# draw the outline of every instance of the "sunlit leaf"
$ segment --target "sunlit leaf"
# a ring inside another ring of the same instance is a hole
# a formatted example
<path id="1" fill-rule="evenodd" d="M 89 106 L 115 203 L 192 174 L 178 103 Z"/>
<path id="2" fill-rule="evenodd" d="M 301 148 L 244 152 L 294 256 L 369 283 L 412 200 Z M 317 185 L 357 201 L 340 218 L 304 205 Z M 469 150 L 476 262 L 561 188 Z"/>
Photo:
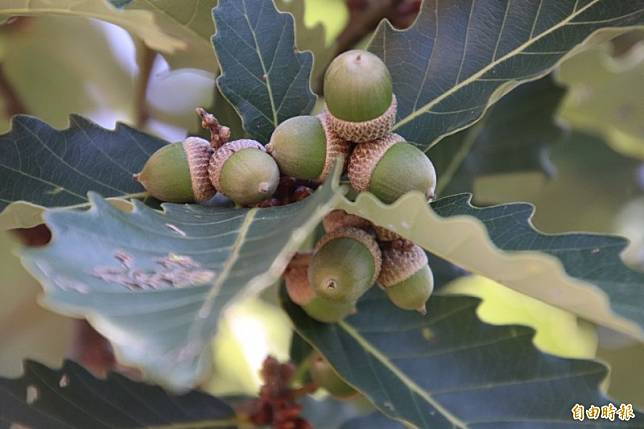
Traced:
<path id="1" fill-rule="evenodd" d="M 150 48 L 163 52 L 172 53 L 187 46 L 183 41 L 166 33 L 156 21 L 154 15 L 147 11 L 131 11 L 118 9 L 107 0 L 59 0 L 55 2 L 45 1 L 15 0 L 4 0 L 0 5 L 0 15 L 11 16 L 27 16 L 60 15 L 100 19 L 120 26 L 124 28 L 143 39 Z"/>
<path id="2" fill-rule="evenodd" d="M 561 118 L 574 127 L 598 134 L 604 138 L 614 148 L 628 155 L 644 160 L 644 126 L 641 121 L 644 116 L 644 88 L 641 84 L 644 73 L 644 42 L 639 42 L 624 57 L 616 58 L 611 56 L 607 46 L 603 45 L 595 49 L 584 52 L 564 62 L 557 74 L 558 80 L 569 87 L 569 92 L 562 105 Z"/>

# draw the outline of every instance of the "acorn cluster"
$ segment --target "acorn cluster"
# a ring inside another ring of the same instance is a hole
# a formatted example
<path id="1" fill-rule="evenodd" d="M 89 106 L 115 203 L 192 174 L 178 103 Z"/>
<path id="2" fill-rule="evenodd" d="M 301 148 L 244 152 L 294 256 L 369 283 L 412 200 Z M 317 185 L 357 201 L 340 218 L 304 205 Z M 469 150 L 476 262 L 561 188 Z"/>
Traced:
<path id="1" fill-rule="evenodd" d="M 241 206 L 254 206 L 270 199 L 279 187 L 280 175 L 317 183 L 325 181 L 339 156 L 345 157 L 345 171 L 353 188 L 358 192 L 369 191 L 386 203 L 392 203 L 408 191 L 419 191 L 431 199 L 434 195 L 436 175 L 433 165 L 426 155 L 399 135 L 391 133 L 397 110 L 396 98 L 393 92 L 391 76 L 386 66 L 377 56 L 362 50 L 352 50 L 339 55 L 330 65 L 325 76 L 324 85 L 326 110 L 317 116 L 299 116 L 286 120 L 275 129 L 266 147 L 256 141 L 247 139 L 228 141 L 228 135 L 218 135 L 211 142 L 192 136 L 182 142 L 169 145 L 152 155 L 141 172 L 136 177 L 153 197 L 170 202 L 201 202 L 210 199 L 217 191 Z"/>
<path id="2" fill-rule="evenodd" d="M 287 292 L 292 301 L 301 306 L 309 316 L 321 322 L 330 323 L 338 322 L 356 311 L 356 301 L 376 283 L 383 288 L 391 302 L 401 309 L 412 310 L 425 314 L 427 301 L 433 290 L 433 276 L 425 253 L 422 248 L 391 231 L 374 225 L 367 220 L 340 210 L 334 210 L 324 218 L 323 225 L 326 232 L 315 246 L 313 252 L 295 255 L 284 274 Z"/>
<path id="3" fill-rule="evenodd" d="M 431 200 L 434 196 L 436 177 L 434 166 L 424 153 L 392 130 L 397 114 L 397 102 L 388 68 L 378 57 L 364 50 L 352 50 L 339 55 L 329 66 L 324 79 L 325 110 L 317 116 L 299 116 L 286 120 L 275 129 L 267 145 L 248 139 L 229 141 L 229 129 L 219 126 L 215 118 L 198 108 L 204 126 L 211 129 L 211 142 L 195 137 L 164 147 L 152 155 L 141 172 L 135 176 L 152 197 L 169 202 L 201 202 L 210 200 L 218 191 L 240 206 L 264 206 L 286 204 L 308 196 L 311 188 L 296 189 L 301 195 L 276 198 L 286 188 L 298 182 L 310 184 L 314 187 L 325 180 L 340 157 L 345 160 L 344 171 L 355 191 L 368 191 L 386 203 L 392 203 L 409 191 L 419 191 Z M 325 218 L 324 225 L 326 233 L 318 242 L 313 253 L 294 260 L 285 275 L 289 294 L 311 317 L 324 322 L 336 322 L 354 311 L 356 300 L 377 281 L 384 288 L 392 302 L 399 307 L 424 312 L 425 304 L 433 288 L 433 278 L 422 249 L 391 232 L 373 225 L 364 219 L 335 210 Z"/>

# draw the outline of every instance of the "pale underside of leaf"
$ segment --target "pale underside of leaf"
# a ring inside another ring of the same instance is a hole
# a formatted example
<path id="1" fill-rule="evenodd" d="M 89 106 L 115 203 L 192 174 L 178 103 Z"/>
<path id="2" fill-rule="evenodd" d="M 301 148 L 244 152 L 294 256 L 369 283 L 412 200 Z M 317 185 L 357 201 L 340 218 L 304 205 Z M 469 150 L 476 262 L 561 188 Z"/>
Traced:
<path id="1" fill-rule="evenodd" d="M 533 209 L 528 204 L 499 206 L 499 212 L 494 219 L 502 222 L 490 231 L 481 220 L 490 220 L 481 215 L 481 219 L 471 216 L 447 214 L 443 218 L 430 208 L 420 193 L 407 194 L 391 205 L 383 204 L 371 194 L 361 193 L 354 203 L 344 198 L 339 207 L 351 213 L 360 215 L 413 241 L 432 253 L 470 272 L 484 276 L 513 289 L 554 306 L 574 313 L 588 320 L 642 340 L 644 336 L 644 315 L 641 309 L 641 296 L 644 292 L 643 276 L 628 269 L 619 258 L 619 251 L 625 244 L 624 240 L 613 237 L 586 235 L 570 235 L 565 247 L 558 243 L 556 249 L 531 247 L 536 240 L 549 238 L 539 233 L 529 224 L 529 215 L 524 215 L 527 208 L 530 214 Z M 582 260 L 578 263 L 588 271 L 588 281 L 580 275 L 572 277 L 558 258 L 545 252 L 565 252 L 570 251 Z M 629 281 L 611 283 L 611 279 L 604 279 L 598 269 L 603 264 L 611 264 L 610 268 L 628 276 Z M 472 209 L 467 194 L 448 198 L 457 212 Z M 522 222 L 530 228 L 530 232 L 513 230 L 514 223 Z M 491 240 L 490 235 L 498 242 L 503 243 L 513 251 L 502 250 Z M 513 207 L 522 209 L 518 220 L 511 218 Z M 550 236 L 565 241 L 566 235 Z M 507 223 L 503 223 L 503 217 L 508 217 Z"/>
<path id="2" fill-rule="evenodd" d="M 65 0 L 54 2 L 26 0 L 4 0 L 0 6 L 0 15 L 17 16 L 61 15 L 100 19 L 122 27 L 142 38 L 149 47 L 160 52 L 171 53 L 186 48 L 186 43 L 181 40 L 166 33 L 156 22 L 153 15 L 149 11 L 120 10 L 111 5 L 107 0 L 83 0 L 79 1 Z"/>
<path id="3" fill-rule="evenodd" d="M 291 257 L 326 213 L 336 205 L 343 191 L 330 180 L 312 196 L 299 204 L 267 209 L 236 209 L 210 208 L 193 205 L 164 205 L 165 212 L 157 212 L 136 201 L 132 213 L 124 213 L 112 207 L 97 195 L 91 195 L 92 205 L 90 211 L 82 212 L 59 209 L 47 212 L 45 217 L 53 235 L 52 243 L 41 249 L 25 249 L 22 262 L 44 287 L 43 305 L 55 311 L 77 317 L 84 317 L 113 344 L 119 361 L 142 369 L 147 377 L 173 389 L 187 389 L 201 380 L 209 371 L 211 354 L 208 346 L 217 329 L 219 317 L 232 303 L 268 287 L 278 279 Z M 183 284 L 154 281 L 159 275 L 186 276 L 196 272 L 205 275 L 205 280 L 195 279 Z M 168 272 L 164 265 L 179 260 L 189 261 L 191 268 Z M 107 270 L 118 270 L 117 278 L 102 275 Z"/>
<path id="4" fill-rule="evenodd" d="M 214 23 L 211 16 L 211 11 L 217 4 L 218 0 L 133 0 L 127 4 L 126 9 L 130 11 L 140 10 L 152 12 L 159 26 L 166 33 L 182 41 L 186 46 L 182 49 L 165 56 L 172 67 L 181 68 L 194 68 L 206 70 L 212 73 L 218 73 L 218 64 L 213 54 L 210 38 L 215 31 Z"/>
<path id="5" fill-rule="evenodd" d="M 430 147 L 443 137 L 461 130 L 480 118 L 487 108 L 520 83 L 538 78 L 548 73 L 566 57 L 584 48 L 592 34 L 607 27 L 616 27 L 592 39 L 611 37 L 634 26 L 643 24 L 644 7 L 637 0 L 614 2 L 606 0 L 590 0 L 570 2 L 539 1 L 529 2 L 485 0 L 425 0 L 421 14 L 410 29 L 399 32 L 386 22 L 377 31 L 370 44 L 370 50 L 383 58 L 392 73 L 395 91 L 398 98 L 398 120 L 393 129 L 424 148 Z"/>

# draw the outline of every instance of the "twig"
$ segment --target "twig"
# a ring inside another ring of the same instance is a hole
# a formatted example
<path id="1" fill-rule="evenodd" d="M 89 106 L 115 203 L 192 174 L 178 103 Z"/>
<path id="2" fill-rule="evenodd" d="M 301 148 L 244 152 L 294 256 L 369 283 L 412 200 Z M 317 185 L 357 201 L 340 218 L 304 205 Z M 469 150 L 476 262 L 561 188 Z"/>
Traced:
<path id="1" fill-rule="evenodd" d="M 155 51 L 149 48 L 141 42 L 138 47 L 138 56 L 139 72 L 136 90 L 135 102 L 136 114 L 136 121 L 135 123 L 138 128 L 143 128 L 150 118 L 150 114 L 147 102 L 147 92 L 153 67 L 157 54 Z"/>
<path id="2" fill-rule="evenodd" d="M 5 100 L 5 110 L 8 117 L 10 118 L 15 115 L 28 113 L 26 107 L 8 79 L 4 70 L 3 64 L 0 62 L 0 95 L 2 95 Z"/>
<path id="3" fill-rule="evenodd" d="M 374 0 L 365 3 L 364 7 L 350 8 L 350 17 L 347 24 L 338 37 L 336 43 L 336 54 L 339 54 L 353 47 L 372 31 L 376 28 L 380 21 L 386 17 L 392 15 L 396 9 L 404 0 Z"/>
<path id="4" fill-rule="evenodd" d="M 201 107 L 197 107 L 195 110 L 202 120 L 201 127 L 209 130 L 211 135 L 211 145 L 214 150 L 216 150 L 229 141 L 231 133 L 230 128 L 221 125 L 215 116 Z"/>

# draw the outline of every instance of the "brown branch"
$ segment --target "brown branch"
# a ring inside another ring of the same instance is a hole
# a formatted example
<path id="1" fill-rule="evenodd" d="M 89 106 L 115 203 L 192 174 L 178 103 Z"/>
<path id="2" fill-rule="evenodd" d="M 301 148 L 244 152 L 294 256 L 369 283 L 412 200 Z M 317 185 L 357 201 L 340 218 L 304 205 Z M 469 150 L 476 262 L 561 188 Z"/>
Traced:
<path id="1" fill-rule="evenodd" d="M 143 128 L 147 123 L 150 118 L 150 114 L 147 101 L 147 92 L 153 67 L 157 54 L 155 51 L 149 48 L 145 44 L 141 43 L 138 46 L 138 56 L 137 60 L 139 67 L 139 75 L 136 88 L 135 99 L 136 118 L 135 123 L 137 128 Z"/>
<path id="2" fill-rule="evenodd" d="M 6 75 L 3 64 L 0 62 L 0 95 L 5 99 L 5 111 L 8 117 L 10 118 L 15 115 L 22 114 L 27 114 L 27 109 L 26 107 Z"/>

